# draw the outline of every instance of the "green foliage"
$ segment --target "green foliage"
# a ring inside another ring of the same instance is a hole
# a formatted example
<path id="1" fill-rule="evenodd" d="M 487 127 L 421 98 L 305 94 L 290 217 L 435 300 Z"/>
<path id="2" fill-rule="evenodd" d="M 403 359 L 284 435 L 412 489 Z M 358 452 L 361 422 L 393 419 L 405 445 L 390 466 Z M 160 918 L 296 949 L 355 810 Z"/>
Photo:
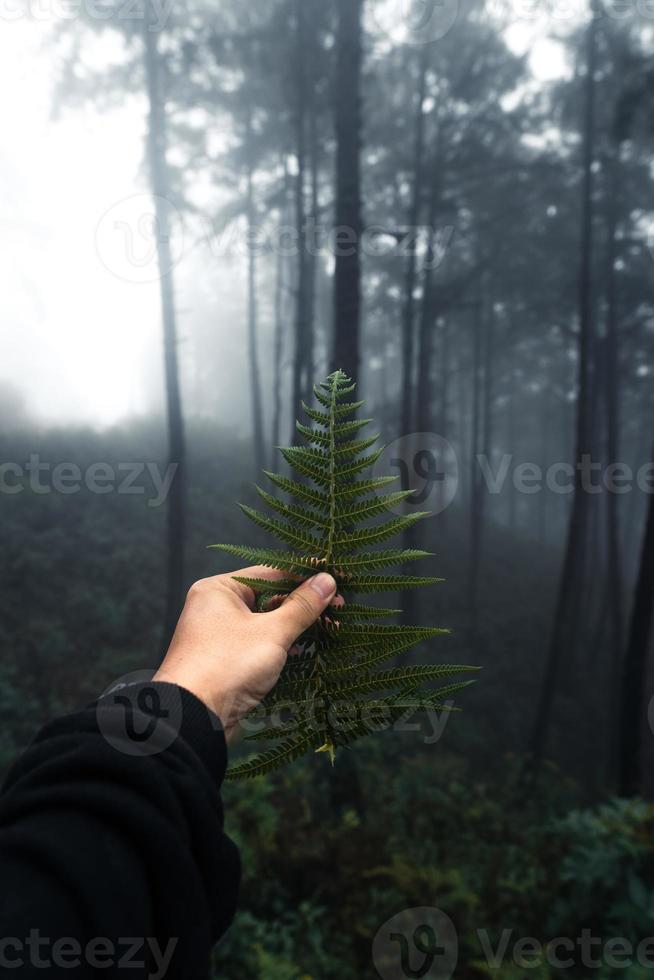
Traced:
<path id="1" fill-rule="evenodd" d="M 321 780 L 308 758 L 268 779 L 225 788 L 229 830 L 243 850 L 242 909 L 235 924 L 218 948 L 215 975 L 222 980 L 269 980 L 268 963 L 261 962 L 259 946 L 264 946 L 278 970 L 288 968 L 291 976 L 316 980 L 354 980 L 377 976 L 371 945 L 379 928 L 400 910 L 426 906 L 439 908 L 454 924 L 460 945 L 455 980 L 514 980 L 595 977 L 641 980 L 652 974 L 635 960 L 619 972 L 604 962 L 594 970 L 585 969 L 577 941 L 586 929 L 602 941 L 593 947 L 593 957 L 601 961 L 606 944 L 616 937 L 625 937 L 634 947 L 653 932 L 647 906 L 654 874 L 654 807 L 638 799 L 584 807 L 579 789 L 554 769 L 546 768 L 538 791 L 526 797 L 519 787 L 520 760 L 503 757 L 480 773 L 477 758 L 467 763 L 446 739 L 434 766 L 429 745 L 419 743 L 409 756 L 400 738 L 361 742 L 355 773 L 338 766 L 332 781 Z M 566 937 L 576 944 L 569 969 L 554 969 L 546 956 L 555 937 Z M 531 936 L 542 948 L 542 954 L 528 957 L 529 967 L 522 965 L 519 941 Z"/>
<path id="2" fill-rule="evenodd" d="M 423 641 L 449 632 L 443 629 L 380 624 L 374 620 L 398 612 L 349 602 L 353 594 L 401 590 L 436 583 L 439 579 L 403 575 L 380 576 L 369 573 L 429 556 L 427 551 L 399 549 L 365 550 L 407 530 L 426 513 L 389 517 L 374 525 L 368 520 L 386 515 L 412 492 L 376 493 L 395 478 L 362 479 L 362 474 L 380 457 L 383 448 L 368 452 L 379 437 L 364 438 L 359 433 L 371 420 L 350 419 L 363 403 L 347 401 L 356 386 L 339 370 L 314 389 L 319 408 L 303 407 L 313 426 L 297 423 L 297 430 L 309 445 L 280 449 L 284 458 L 310 484 L 267 473 L 272 483 L 292 498 L 286 502 L 257 487 L 260 496 L 276 516 L 270 516 L 242 503 L 241 509 L 253 522 L 291 547 L 291 551 L 223 544 L 213 546 L 246 561 L 287 572 L 289 576 L 272 583 L 260 578 L 235 577 L 255 591 L 260 611 L 319 571 L 328 571 L 335 579 L 346 606 L 333 605 L 298 641 L 300 654 L 290 659 L 275 690 L 265 700 L 258 713 L 264 718 L 284 703 L 290 711 L 285 721 L 248 737 L 252 740 L 278 740 L 278 745 L 232 768 L 227 778 L 238 779 L 262 775 L 289 763 L 310 750 L 327 753 L 333 762 L 337 748 L 419 710 L 451 708 L 444 701 L 473 681 L 455 681 L 435 690 L 429 684 L 476 668 L 447 665 L 407 666 L 377 671 L 379 666 Z"/>

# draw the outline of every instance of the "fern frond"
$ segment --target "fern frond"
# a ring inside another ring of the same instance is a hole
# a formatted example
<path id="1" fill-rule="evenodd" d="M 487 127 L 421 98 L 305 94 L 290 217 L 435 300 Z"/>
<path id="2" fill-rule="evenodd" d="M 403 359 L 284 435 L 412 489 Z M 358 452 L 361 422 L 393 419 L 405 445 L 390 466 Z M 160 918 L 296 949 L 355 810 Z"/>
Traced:
<path id="1" fill-rule="evenodd" d="M 226 780 L 236 780 L 247 779 L 267 774 L 296 759 L 312 747 L 317 746 L 321 738 L 312 732 L 304 732 L 286 740 L 280 745 L 229 769 L 226 775 Z"/>
<path id="2" fill-rule="evenodd" d="M 415 577 L 399 575 L 397 576 L 355 576 L 348 580 L 348 590 L 359 594 L 396 591 L 403 591 L 410 588 L 419 588 L 443 583 L 446 579 L 434 577 Z"/>
<path id="3" fill-rule="evenodd" d="M 288 478 L 263 469 L 264 474 L 269 478 L 272 483 L 284 492 L 295 498 L 311 504 L 324 510 L 329 507 L 329 499 L 326 495 L 321 493 L 308 485 L 299 483 Z"/>
<path id="4" fill-rule="evenodd" d="M 432 556 L 432 553 L 414 549 L 393 549 L 384 551 L 355 554 L 339 555 L 333 564 L 338 570 L 338 574 L 348 580 L 351 574 L 354 579 L 357 573 L 409 562 Z"/>
<path id="5" fill-rule="evenodd" d="M 345 480 L 350 478 L 370 467 L 379 459 L 384 451 L 385 447 L 380 447 L 377 451 L 355 462 L 339 463 L 337 460 L 336 467 L 336 474 L 339 482 L 341 483 Z"/>
<path id="6" fill-rule="evenodd" d="M 364 677 L 342 687 L 332 689 L 331 693 L 335 699 L 342 699 L 403 686 L 407 683 L 418 686 L 428 681 L 432 681 L 446 675 L 442 666 L 415 666 L 390 670 Z M 458 682 L 437 691 L 439 699 L 475 683 L 471 680 Z M 474 669 L 461 667 L 461 671 Z"/>
<path id="7" fill-rule="evenodd" d="M 369 519 L 391 510 L 410 496 L 414 491 L 408 490 L 380 496 L 375 496 L 361 501 L 357 504 L 353 503 L 347 504 L 342 502 L 337 505 L 335 517 L 337 528 L 342 525 L 353 526 L 359 521 Z"/>
<path id="8" fill-rule="evenodd" d="M 265 579 L 237 576 L 231 576 L 234 580 L 251 588 L 257 593 L 277 595 L 287 593 L 297 588 L 301 581 L 294 579 L 282 579 L 274 581 Z"/>
<path id="9" fill-rule="evenodd" d="M 309 572 L 316 573 L 324 568 L 323 560 L 270 549 L 255 548 L 218 543 L 208 547 L 213 550 L 221 550 L 247 561 L 252 564 L 257 564 L 295 573 Z"/>
<path id="10" fill-rule="evenodd" d="M 281 515 L 297 523 L 300 527 L 307 528 L 316 527 L 327 530 L 329 529 L 329 522 L 325 517 L 312 510 L 309 510 L 286 502 L 279 499 L 268 493 L 257 485 L 255 488 L 263 500 L 274 510 Z"/>
<path id="11" fill-rule="evenodd" d="M 327 611 L 328 615 L 338 622 L 348 621 L 367 620 L 371 618 L 382 617 L 389 617 L 400 614 L 402 610 L 398 609 L 393 609 L 381 608 L 369 605 L 349 603 L 343 606 L 330 606 Z"/>
<path id="12" fill-rule="evenodd" d="M 343 645 L 347 642 L 365 642 L 370 644 L 387 639 L 393 639 L 399 637 L 415 637 L 416 641 L 428 639 L 450 633 L 449 631 L 434 627 L 411 626 L 402 624 L 394 624 L 390 625 L 375 623 L 368 624 L 350 623 L 345 622 L 338 630 L 340 644 Z"/>
<path id="13" fill-rule="evenodd" d="M 392 636 L 371 638 L 359 638 L 341 639 L 325 657 L 327 663 L 340 671 L 349 668 L 358 671 L 368 670 L 410 649 L 428 638 L 449 635 L 449 630 L 434 630 L 428 637 L 417 632 L 411 627 L 406 627 L 405 631 Z"/>
<path id="14" fill-rule="evenodd" d="M 415 514 L 397 518 L 377 526 L 363 528 L 359 530 L 336 535 L 333 541 L 334 551 L 340 553 L 341 549 L 348 551 L 362 547 L 377 544 L 405 531 L 419 520 L 430 515 L 426 512 L 420 512 Z"/>
<path id="15" fill-rule="evenodd" d="M 265 728 L 249 735 L 245 736 L 245 741 L 269 741 L 289 738 L 297 732 L 302 726 L 302 720 L 296 720 L 296 721 Z"/>
<path id="16" fill-rule="evenodd" d="M 329 488 L 330 478 L 326 461 L 319 453 L 299 447 L 280 448 L 282 455 L 292 468 L 296 470 L 302 475 L 309 478 L 320 487 Z"/>
<path id="17" fill-rule="evenodd" d="M 374 436 L 363 439 L 349 440 L 335 444 L 334 449 L 334 453 L 338 466 L 343 458 L 348 458 L 363 452 L 374 445 L 379 438 L 379 433 Z"/>
<path id="18" fill-rule="evenodd" d="M 354 719 L 346 715 L 342 721 L 336 716 L 336 726 L 338 730 L 338 744 L 345 746 L 360 738 L 389 729 L 394 724 L 402 720 L 407 720 L 418 712 L 423 712 L 431 710 L 446 711 L 458 711 L 459 709 L 451 706 L 425 702 L 421 700 L 411 700 L 405 699 L 400 703 L 394 703 L 392 698 L 377 700 L 369 700 L 365 702 L 365 709 Z"/>
<path id="19" fill-rule="evenodd" d="M 294 466 L 298 463 L 302 463 L 307 467 L 317 467 L 320 469 L 327 469 L 329 465 L 329 458 L 328 453 L 320 449 L 300 446 L 295 446 L 291 447 L 279 447 L 282 454 L 289 464 Z"/>
<path id="20" fill-rule="evenodd" d="M 320 548 L 320 542 L 301 526 L 297 525 L 287 524 L 277 519 L 268 517 L 264 514 L 244 504 L 239 504 L 242 511 L 255 523 L 263 529 L 276 536 L 281 540 L 302 551 L 307 551 L 311 555 L 317 554 Z"/>
<path id="21" fill-rule="evenodd" d="M 387 476 L 389 477 L 381 477 L 363 481 L 354 482 L 341 486 L 336 486 L 333 495 L 338 511 L 339 507 L 342 515 L 347 500 L 353 499 L 361 497 L 370 492 L 375 491 L 397 481 L 398 477 Z"/>
<path id="22" fill-rule="evenodd" d="M 402 639 L 396 641 L 385 644 L 373 652 L 367 652 L 357 657 L 352 663 L 340 666 L 339 674 L 345 675 L 353 671 L 367 672 L 396 656 L 400 652 L 404 652 L 416 644 Z M 450 665 L 443 665 L 443 669 L 449 669 Z M 448 631 L 443 630 L 441 635 L 447 635 Z M 456 671 L 452 666 L 452 672 Z M 460 669 L 457 665 L 456 670 Z"/>
<path id="23" fill-rule="evenodd" d="M 354 414 L 359 408 L 363 406 L 364 401 L 359 401 L 350 403 L 343 403 L 333 406 L 333 415 L 336 420 L 341 419 L 350 414 Z M 332 408 L 332 399 L 328 396 L 316 386 L 314 385 L 313 390 L 316 397 L 320 404 L 329 409 Z"/>
<path id="24" fill-rule="evenodd" d="M 468 673 L 476 668 L 446 664 L 387 666 L 393 657 L 423 642 L 449 633 L 444 629 L 377 622 L 400 612 L 350 601 L 355 594 L 393 592 L 440 583 L 441 578 L 370 574 L 377 570 L 429 557 L 431 552 L 415 549 L 370 550 L 402 532 L 426 515 L 420 512 L 396 517 L 388 513 L 411 496 L 412 490 L 382 491 L 399 478 L 360 476 L 380 459 L 384 448 L 373 449 L 378 437 L 364 437 L 360 431 L 372 421 L 355 417 L 364 402 L 348 400 L 357 386 L 339 370 L 313 388 L 318 406 L 301 405 L 311 425 L 298 421 L 297 428 L 307 445 L 281 448 L 282 457 L 301 476 L 297 479 L 263 471 L 284 498 L 256 487 L 260 498 L 270 510 L 270 515 L 243 504 L 243 512 L 261 528 L 284 541 L 291 551 L 226 544 L 211 545 L 251 564 L 271 567 L 287 574 L 276 581 L 235 574 L 234 579 L 255 591 L 256 607 L 263 615 L 274 597 L 285 597 L 303 581 L 322 570 L 333 574 L 346 603 L 331 605 L 298 639 L 299 654 L 289 657 L 277 686 L 265 697 L 252 716 L 262 719 L 262 729 L 247 736 L 247 742 L 275 741 L 278 745 L 234 766 L 227 775 L 231 779 L 250 778 L 273 771 L 308 751 L 324 752 L 333 760 L 336 749 L 378 729 L 376 716 L 392 723 L 410 711 L 440 709 L 448 698 L 473 682 L 462 678 L 434 690 L 429 686 L 452 675 Z M 376 525 L 369 522 L 383 515 L 389 515 Z"/>

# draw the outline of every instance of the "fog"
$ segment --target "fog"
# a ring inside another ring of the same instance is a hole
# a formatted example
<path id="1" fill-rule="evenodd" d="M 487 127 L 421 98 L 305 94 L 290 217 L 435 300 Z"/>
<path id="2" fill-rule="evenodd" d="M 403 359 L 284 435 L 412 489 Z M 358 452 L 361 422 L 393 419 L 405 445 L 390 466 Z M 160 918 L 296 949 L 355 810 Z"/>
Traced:
<path id="1" fill-rule="evenodd" d="M 0 309 L 3 341 L 0 380 L 21 392 L 31 418 L 43 425 L 73 423 L 103 427 L 133 416 L 162 412 L 164 400 L 158 273 L 148 217 L 152 211 L 144 171 L 145 98 L 142 94 L 120 98 L 117 105 L 69 104 L 55 91 L 65 71 L 52 20 L 27 17 L 3 25 L 0 34 L 0 76 L 8 94 L 0 104 L 2 208 L 0 255 L 4 272 Z M 176 228 L 182 349 L 192 343 L 193 323 L 212 317 L 212 331 L 229 338 L 235 318 L 243 315 L 244 300 L 239 304 L 234 282 L 245 281 L 242 265 L 214 278 L 212 291 L 204 287 L 213 263 L 209 229 L 191 230 Z M 234 382 L 235 371 L 244 371 L 244 346 L 228 342 L 215 377 L 221 416 L 233 421 L 246 410 L 240 384 Z M 124 57 L 123 45 L 107 35 L 93 41 L 94 64 L 110 64 Z M 122 224 L 134 222 L 133 235 Z"/>
<path id="2" fill-rule="evenodd" d="M 0 304 L 3 344 L 0 378 L 23 394 L 32 418 L 42 424 L 82 423 L 103 427 L 133 416 L 162 412 L 164 399 L 157 267 L 148 217 L 152 212 L 144 169 L 146 102 L 143 94 L 124 95 L 109 105 L 71 101 L 56 92 L 66 72 L 64 50 L 56 35 L 76 30 L 74 19 L 32 6 L 27 14 L 5 22 L 0 31 L 0 76 L 7 96 L 0 104 L 2 207 L 0 255 L 5 272 Z M 245 371 L 245 345 L 234 342 L 235 325 L 245 316 L 245 251 L 238 235 L 227 242 L 233 253 L 227 270 L 220 237 L 224 230 L 210 220 L 199 225 L 187 216 L 177 216 L 174 245 L 178 279 L 182 359 L 210 319 L 213 334 L 226 339 L 214 375 L 218 410 L 225 422 L 247 429 L 248 402 L 234 376 Z M 532 16 L 506 26 L 505 36 L 510 48 L 528 58 L 534 86 L 558 79 L 570 72 L 560 42 L 547 36 L 548 21 Z M 88 58 L 96 68 L 121 63 L 125 58 L 124 43 L 107 32 L 91 40 Z M 187 364 L 186 387 L 192 389 L 196 381 L 192 364 Z M 380 11 L 372 25 L 384 24 L 394 10 Z M 569 32 L 575 22 L 564 18 L 559 32 Z M 190 411 L 195 402 L 189 391 Z M 234 284 L 242 286 L 240 298 Z"/>

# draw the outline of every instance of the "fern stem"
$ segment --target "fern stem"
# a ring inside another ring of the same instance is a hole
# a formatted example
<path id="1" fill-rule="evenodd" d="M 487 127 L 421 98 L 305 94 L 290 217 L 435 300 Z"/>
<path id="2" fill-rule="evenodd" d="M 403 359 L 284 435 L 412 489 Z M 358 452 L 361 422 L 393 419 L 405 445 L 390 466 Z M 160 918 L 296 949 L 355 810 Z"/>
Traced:
<path id="1" fill-rule="evenodd" d="M 331 565 L 336 523 L 336 476 L 335 469 L 336 465 L 335 444 L 335 419 L 337 384 L 337 379 L 335 375 L 331 381 L 331 400 L 329 412 L 329 425 L 328 429 L 329 439 L 329 487 L 328 491 L 329 503 L 329 524 L 325 562 L 327 569 Z"/>
<path id="2" fill-rule="evenodd" d="M 328 455 L 329 459 L 329 485 L 328 490 L 329 508 L 328 531 L 325 560 L 325 568 L 329 571 L 331 567 L 334 542 L 336 531 L 336 438 L 335 434 L 336 418 L 336 409 L 338 386 L 338 372 L 331 377 L 331 395 L 329 413 L 328 435 L 329 439 Z M 330 704 L 328 695 L 326 691 L 322 697 L 325 722 L 324 731 L 325 745 L 331 745 L 333 735 L 328 721 Z M 317 652 L 314 672 L 314 676 L 317 674 L 321 682 L 324 669 L 321 655 Z"/>

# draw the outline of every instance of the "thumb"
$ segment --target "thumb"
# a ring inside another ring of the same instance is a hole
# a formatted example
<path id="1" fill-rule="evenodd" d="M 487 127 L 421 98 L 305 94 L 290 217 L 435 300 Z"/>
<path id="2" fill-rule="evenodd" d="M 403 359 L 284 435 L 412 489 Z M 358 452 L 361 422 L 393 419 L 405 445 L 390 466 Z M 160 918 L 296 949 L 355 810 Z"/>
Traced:
<path id="1" fill-rule="evenodd" d="M 337 586 L 334 577 L 324 572 L 309 579 L 287 597 L 281 606 L 267 615 L 275 623 L 281 643 L 288 649 L 299 636 L 315 622 L 335 596 Z"/>

